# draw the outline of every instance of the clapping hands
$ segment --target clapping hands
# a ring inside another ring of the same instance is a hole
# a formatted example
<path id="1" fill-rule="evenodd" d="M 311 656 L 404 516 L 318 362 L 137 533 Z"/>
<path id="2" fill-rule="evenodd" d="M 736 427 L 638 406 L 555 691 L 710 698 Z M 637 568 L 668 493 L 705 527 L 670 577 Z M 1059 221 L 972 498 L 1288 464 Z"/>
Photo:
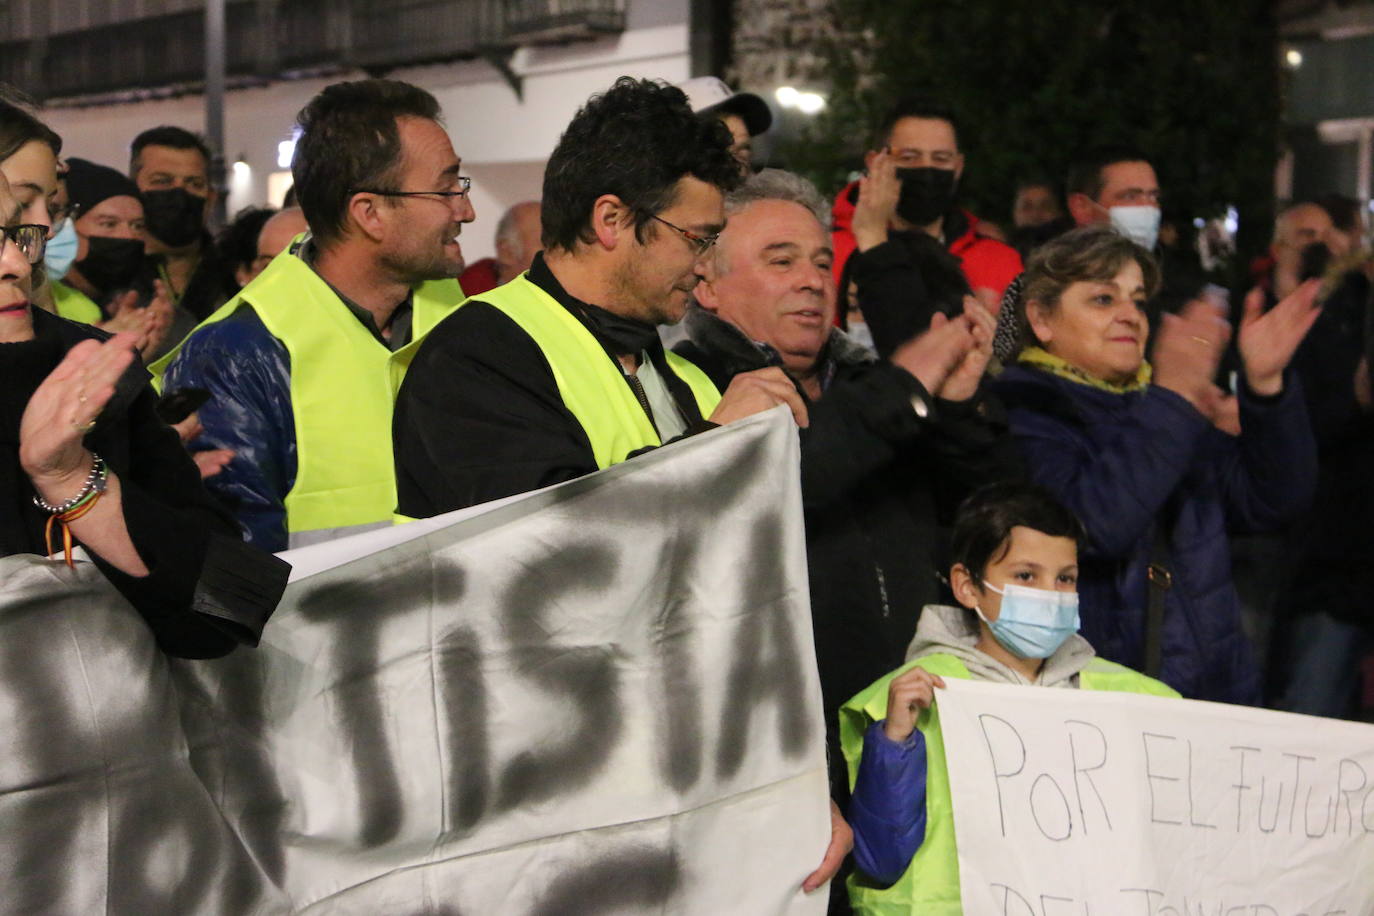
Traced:
<path id="1" fill-rule="evenodd" d="M 965 296 L 963 313 L 951 319 L 940 313 L 934 315 L 929 329 L 901 346 L 892 354 L 891 361 L 912 374 L 930 394 L 951 401 L 965 401 L 975 394 L 992 354 L 992 344 L 996 326 L 994 317 L 973 296 Z"/>
<path id="2" fill-rule="evenodd" d="M 102 329 L 115 334 L 129 332 L 136 334 L 138 352 L 145 358 L 155 352 L 165 339 L 171 327 L 175 307 L 164 283 L 160 280 L 154 280 L 154 298 L 144 307 L 138 307 L 139 294 L 137 290 L 129 290 L 116 297 L 110 305 L 111 318 L 99 325 Z"/>
<path id="3" fill-rule="evenodd" d="M 1282 392 L 1283 372 L 1290 362 L 1296 350 L 1320 314 L 1321 308 L 1316 302 L 1320 281 L 1313 279 L 1304 283 L 1267 312 L 1263 310 L 1263 292 L 1256 287 L 1246 296 L 1239 333 L 1238 344 L 1249 389 L 1260 396 L 1271 396 Z"/>

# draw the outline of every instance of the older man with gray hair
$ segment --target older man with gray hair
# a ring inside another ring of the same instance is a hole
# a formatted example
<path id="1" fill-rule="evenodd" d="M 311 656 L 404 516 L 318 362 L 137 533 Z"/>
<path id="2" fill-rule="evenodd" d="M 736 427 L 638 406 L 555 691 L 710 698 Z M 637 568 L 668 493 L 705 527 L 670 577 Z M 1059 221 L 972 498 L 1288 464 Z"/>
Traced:
<path id="1" fill-rule="evenodd" d="M 843 702 L 902 661 L 922 607 L 939 599 L 936 555 L 940 529 L 964 494 L 976 485 L 1019 472 L 999 411 L 981 392 L 979 383 L 990 354 L 993 320 L 981 309 L 936 324 L 882 361 L 834 326 L 836 294 L 825 204 L 809 181 L 788 172 L 766 168 L 725 198 L 726 224 L 685 319 L 688 339 L 674 348 L 724 387 L 736 374 L 771 366 L 781 367 L 809 403 L 810 427 L 802 431 L 802 486 L 806 517 L 815 640 L 828 723 Z M 842 777 L 834 789 L 843 795 Z"/>
<path id="2" fill-rule="evenodd" d="M 486 292 L 512 280 L 530 267 L 534 257 L 541 249 L 541 203 L 535 199 L 514 204 L 504 212 L 496 226 L 495 242 L 496 254 L 494 258 L 484 258 L 468 266 L 458 278 L 465 295 L 472 296 Z"/>

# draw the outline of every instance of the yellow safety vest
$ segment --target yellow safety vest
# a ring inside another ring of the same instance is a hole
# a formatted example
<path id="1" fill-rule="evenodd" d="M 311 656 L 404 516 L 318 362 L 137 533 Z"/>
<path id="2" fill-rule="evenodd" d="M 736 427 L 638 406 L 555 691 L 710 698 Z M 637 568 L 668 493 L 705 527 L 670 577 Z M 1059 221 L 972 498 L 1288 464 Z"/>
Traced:
<path id="1" fill-rule="evenodd" d="M 959 872 L 947 767 L 937 703 L 922 711 L 917 726 L 924 738 L 926 751 L 926 835 L 906 871 L 891 887 L 881 889 L 856 872 L 847 881 L 853 912 L 867 916 L 962 916 Z M 867 728 L 886 717 L 889 681 L 916 665 L 940 677 L 972 678 L 963 661 L 950 654 L 932 654 L 914 660 L 876 681 L 842 706 L 839 713 L 841 746 L 847 763 L 850 787 L 854 786 Z M 1177 698 L 1179 694 L 1165 684 L 1117 664 L 1094 657 L 1080 673 L 1079 688 L 1087 690 L 1132 692 Z"/>
<path id="2" fill-rule="evenodd" d="M 292 547 L 345 534 L 340 529 L 389 523 L 397 502 L 391 428 L 396 391 L 424 335 L 461 303 L 463 296 L 456 280 L 429 281 L 413 292 L 412 341 L 394 353 L 374 337 L 316 272 L 288 249 L 272 260 L 263 273 L 197 328 L 222 320 L 244 306 L 253 309 L 268 331 L 288 349 L 291 369 L 291 398 L 295 425 L 297 468 L 294 484 L 284 499 Z M 150 367 L 160 388 L 163 373 L 181 347 Z"/>
<path id="3" fill-rule="evenodd" d="M 507 315 L 533 339 L 549 363 L 563 401 L 588 436 L 598 468 L 603 469 L 623 461 L 633 451 L 662 444 L 646 413 L 627 384 L 621 370 L 587 328 L 562 305 L 523 274 L 508 283 L 475 297 L 473 301 L 487 302 Z M 720 393 L 704 372 L 687 360 L 667 350 L 667 362 L 672 371 L 690 387 L 702 416 L 709 417 L 720 400 Z"/>
<path id="4" fill-rule="evenodd" d="M 73 321 L 94 325 L 103 321 L 105 317 L 99 306 L 82 292 L 59 281 L 50 284 L 56 312 L 60 317 Z"/>

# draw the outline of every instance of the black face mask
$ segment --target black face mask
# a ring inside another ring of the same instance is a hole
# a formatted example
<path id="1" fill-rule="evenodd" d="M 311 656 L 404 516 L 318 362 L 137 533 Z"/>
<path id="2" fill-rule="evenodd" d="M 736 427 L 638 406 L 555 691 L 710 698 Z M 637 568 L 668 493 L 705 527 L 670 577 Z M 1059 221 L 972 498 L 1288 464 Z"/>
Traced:
<path id="1" fill-rule="evenodd" d="M 74 262 L 74 266 L 84 278 L 103 294 L 129 285 L 138 273 L 144 256 L 144 245 L 143 240 L 92 236 L 87 238 L 88 249 L 85 257 Z"/>
<path id="2" fill-rule="evenodd" d="M 154 237 L 169 247 L 178 248 L 189 245 L 197 239 L 201 233 L 206 198 L 197 196 L 181 188 L 145 191 L 140 194 L 144 208 L 146 229 Z"/>
<path id="3" fill-rule="evenodd" d="M 1331 259 L 1331 252 L 1324 242 L 1314 242 L 1303 248 L 1300 254 L 1299 279 L 1301 281 L 1324 276 L 1328 269 Z"/>
<path id="4" fill-rule="evenodd" d="M 896 168 L 895 173 L 901 183 L 901 190 L 896 208 L 897 216 L 917 227 L 928 226 L 944 215 L 953 205 L 956 191 L 955 172 L 949 169 L 923 167 L 919 168 Z"/>

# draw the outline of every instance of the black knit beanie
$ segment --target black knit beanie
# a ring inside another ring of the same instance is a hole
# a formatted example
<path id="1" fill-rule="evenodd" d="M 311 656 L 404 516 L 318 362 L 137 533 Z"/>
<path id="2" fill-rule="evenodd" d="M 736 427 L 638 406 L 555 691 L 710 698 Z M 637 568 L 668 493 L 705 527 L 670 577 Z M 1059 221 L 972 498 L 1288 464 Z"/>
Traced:
<path id="1" fill-rule="evenodd" d="M 139 197 L 138 188 L 133 181 L 117 170 L 79 158 L 66 159 L 68 170 L 65 177 L 69 201 L 73 208 L 74 215 L 79 216 L 109 198 L 119 196 Z"/>

